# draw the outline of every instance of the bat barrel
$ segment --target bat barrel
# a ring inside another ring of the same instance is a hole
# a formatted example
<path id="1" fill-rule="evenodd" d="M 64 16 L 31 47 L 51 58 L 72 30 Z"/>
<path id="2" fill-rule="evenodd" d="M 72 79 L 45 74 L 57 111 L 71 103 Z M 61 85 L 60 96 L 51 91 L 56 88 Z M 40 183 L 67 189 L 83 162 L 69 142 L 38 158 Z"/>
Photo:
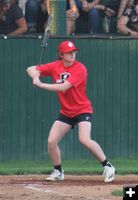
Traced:
<path id="1" fill-rule="evenodd" d="M 45 30 L 42 41 L 42 48 L 39 62 L 39 65 L 41 65 L 44 52 L 46 47 L 47 47 L 48 43 L 48 41 L 50 33 L 50 28 L 52 20 L 52 16 L 50 15 L 49 15 L 45 29 Z"/>

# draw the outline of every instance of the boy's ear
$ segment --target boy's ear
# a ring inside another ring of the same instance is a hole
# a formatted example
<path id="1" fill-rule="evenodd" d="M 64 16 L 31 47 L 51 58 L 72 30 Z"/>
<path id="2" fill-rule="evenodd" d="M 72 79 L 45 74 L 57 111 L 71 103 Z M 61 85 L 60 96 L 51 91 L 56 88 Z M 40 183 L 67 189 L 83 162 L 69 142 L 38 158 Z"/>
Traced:
<path id="1" fill-rule="evenodd" d="M 59 57 L 62 58 L 63 58 L 63 53 L 59 53 Z"/>

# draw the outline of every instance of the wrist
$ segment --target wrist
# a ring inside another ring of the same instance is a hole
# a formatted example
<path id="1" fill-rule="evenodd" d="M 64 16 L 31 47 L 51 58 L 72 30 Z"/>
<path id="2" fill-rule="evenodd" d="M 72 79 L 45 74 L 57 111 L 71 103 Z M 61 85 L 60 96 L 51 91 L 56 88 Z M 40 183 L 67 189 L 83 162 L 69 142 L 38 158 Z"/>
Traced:
<path id="1" fill-rule="evenodd" d="M 44 85 L 45 84 L 40 81 L 40 83 L 39 87 L 43 89 L 44 87 L 43 88 Z"/>

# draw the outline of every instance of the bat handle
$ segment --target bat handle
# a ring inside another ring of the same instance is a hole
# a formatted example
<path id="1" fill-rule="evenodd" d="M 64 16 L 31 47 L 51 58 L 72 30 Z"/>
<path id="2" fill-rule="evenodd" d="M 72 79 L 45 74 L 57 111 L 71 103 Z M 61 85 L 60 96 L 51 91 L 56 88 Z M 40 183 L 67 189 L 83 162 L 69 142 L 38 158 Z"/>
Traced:
<path id="1" fill-rule="evenodd" d="M 39 63 L 40 66 L 42 64 L 43 54 L 44 56 L 45 47 L 42 47 L 40 58 Z"/>
<path id="2" fill-rule="evenodd" d="M 46 47 L 47 45 L 50 33 L 48 32 L 49 33 L 45 33 L 43 39 L 42 43 L 42 47 Z"/>

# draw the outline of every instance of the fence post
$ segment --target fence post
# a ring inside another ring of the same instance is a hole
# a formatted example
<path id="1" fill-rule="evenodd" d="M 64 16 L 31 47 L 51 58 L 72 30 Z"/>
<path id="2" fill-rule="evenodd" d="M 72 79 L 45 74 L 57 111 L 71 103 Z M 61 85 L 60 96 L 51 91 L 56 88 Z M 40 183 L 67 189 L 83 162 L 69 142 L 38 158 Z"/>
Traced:
<path id="1" fill-rule="evenodd" d="M 53 19 L 51 27 L 51 35 L 66 35 L 66 0 L 51 0 L 50 3 L 50 12 L 53 17 Z"/>

